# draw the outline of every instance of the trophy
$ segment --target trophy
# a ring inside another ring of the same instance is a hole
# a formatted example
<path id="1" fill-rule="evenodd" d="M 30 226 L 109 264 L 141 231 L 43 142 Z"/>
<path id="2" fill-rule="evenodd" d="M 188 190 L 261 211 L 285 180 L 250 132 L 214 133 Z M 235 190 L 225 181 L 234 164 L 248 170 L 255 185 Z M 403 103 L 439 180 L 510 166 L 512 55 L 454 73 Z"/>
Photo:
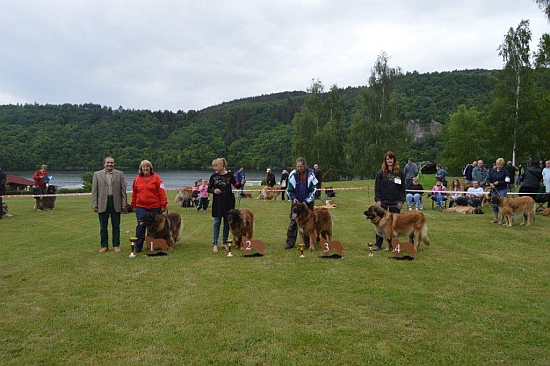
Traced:
<path id="1" fill-rule="evenodd" d="M 233 255 L 231 251 L 231 247 L 233 242 L 232 240 L 227 240 L 227 241 L 226 245 L 227 243 L 228 252 L 227 257 L 232 257 Z"/>
<path id="2" fill-rule="evenodd" d="M 129 258 L 134 258 L 136 256 L 135 253 L 135 245 L 138 239 L 137 237 L 131 237 L 129 238 L 131 247 L 131 252 L 129 256 Z"/>
<path id="3" fill-rule="evenodd" d="M 305 245 L 304 243 L 302 243 L 298 244 L 298 245 L 300 252 L 301 253 L 300 258 L 304 258 L 305 257 L 304 253 L 304 249 Z"/>
<path id="4" fill-rule="evenodd" d="M 373 257 L 374 256 L 373 249 L 374 244 L 371 242 L 368 243 L 369 251 L 369 257 Z"/>

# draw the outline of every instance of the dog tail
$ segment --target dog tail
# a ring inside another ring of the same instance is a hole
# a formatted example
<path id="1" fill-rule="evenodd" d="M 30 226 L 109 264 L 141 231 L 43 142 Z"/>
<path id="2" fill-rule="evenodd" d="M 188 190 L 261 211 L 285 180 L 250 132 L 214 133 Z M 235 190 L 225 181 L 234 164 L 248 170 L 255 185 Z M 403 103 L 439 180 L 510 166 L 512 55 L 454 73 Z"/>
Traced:
<path id="1" fill-rule="evenodd" d="M 181 201 L 183 201 L 183 197 L 182 196 L 181 191 L 178 190 L 178 191 L 175 198 L 174 202 L 177 203 Z"/>
<path id="2" fill-rule="evenodd" d="M 430 243 L 430 240 L 427 234 L 428 234 L 428 227 L 426 223 L 425 222 L 422 228 L 421 239 L 428 247 Z"/>

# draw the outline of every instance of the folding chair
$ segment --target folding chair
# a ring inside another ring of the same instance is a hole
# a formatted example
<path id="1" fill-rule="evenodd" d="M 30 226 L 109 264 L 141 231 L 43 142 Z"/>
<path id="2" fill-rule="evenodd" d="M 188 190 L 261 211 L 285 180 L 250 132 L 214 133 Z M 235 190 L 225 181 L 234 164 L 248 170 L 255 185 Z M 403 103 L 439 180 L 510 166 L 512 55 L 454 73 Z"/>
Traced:
<path id="1" fill-rule="evenodd" d="M 537 205 L 536 211 L 541 211 L 545 208 L 543 207 L 548 201 L 548 197 L 546 193 L 545 186 L 541 186 L 539 189 L 538 193 L 533 197 Z"/>

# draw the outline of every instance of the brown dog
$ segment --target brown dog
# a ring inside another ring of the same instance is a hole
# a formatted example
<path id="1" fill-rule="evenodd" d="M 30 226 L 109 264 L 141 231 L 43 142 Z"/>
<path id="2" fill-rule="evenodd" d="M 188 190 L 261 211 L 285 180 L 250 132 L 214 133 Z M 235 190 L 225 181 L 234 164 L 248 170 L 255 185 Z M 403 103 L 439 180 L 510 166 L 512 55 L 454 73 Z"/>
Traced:
<path id="1" fill-rule="evenodd" d="M 253 236 L 254 226 L 254 215 L 253 211 L 249 209 L 244 208 L 242 209 L 231 209 L 228 213 L 228 221 L 230 230 L 232 235 L 235 242 L 235 248 L 239 249 L 244 249 L 244 245 L 242 241 L 242 237 L 245 236 L 251 240 Z"/>
<path id="2" fill-rule="evenodd" d="M 543 216 L 550 216 L 550 208 L 547 208 L 543 210 L 539 213 Z"/>
<path id="3" fill-rule="evenodd" d="M 308 207 L 307 204 L 299 202 L 295 200 L 292 204 L 291 213 L 291 217 L 297 222 L 298 230 L 302 238 L 302 241 L 305 245 L 307 236 L 309 239 L 309 251 L 315 251 L 315 245 L 321 236 L 326 240 L 332 240 L 332 229 L 333 225 L 331 216 L 328 210 L 322 208 L 313 210 Z"/>
<path id="4" fill-rule="evenodd" d="M 484 214 L 481 208 L 482 207 L 462 206 L 456 206 L 447 209 L 444 211 L 449 212 L 455 212 L 463 214 Z"/>
<path id="5" fill-rule="evenodd" d="M 184 187 L 179 188 L 176 196 L 174 202 L 176 203 L 181 202 L 186 198 L 191 198 L 192 196 L 193 190 L 196 188 L 188 186 L 184 186 Z"/>
<path id="6" fill-rule="evenodd" d="M 178 212 L 172 211 L 173 212 L 168 212 L 166 216 L 161 213 L 148 212 L 143 215 L 140 221 L 140 225 L 144 225 L 147 229 L 147 234 L 154 239 L 164 239 L 169 247 L 173 248 L 180 238 L 183 227 L 181 216 Z"/>
<path id="7" fill-rule="evenodd" d="M 264 187 L 260 192 L 258 199 L 263 199 L 264 201 L 269 200 L 277 200 L 277 198 L 281 191 L 281 188 L 277 187 Z"/>
<path id="8" fill-rule="evenodd" d="M 494 195 L 489 198 L 491 203 L 498 206 L 500 212 L 506 220 L 505 224 L 510 227 L 513 226 L 513 222 L 514 215 L 523 215 L 523 221 L 520 225 L 530 226 L 535 219 L 535 212 L 536 207 L 534 199 L 532 197 L 526 196 L 518 197 L 513 199 L 496 195 Z"/>
<path id="9" fill-rule="evenodd" d="M 395 237 L 406 236 L 414 245 L 417 252 L 421 241 L 428 245 L 431 243 L 427 235 L 428 229 L 425 217 L 422 212 L 414 210 L 398 214 L 389 212 L 380 207 L 374 206 L 370 206 L 368 210 L 364 211 L 364 215 L 375 225 L 376 233 L 388 240 L 388 248 L 392 248 L 391 239 Z"/>

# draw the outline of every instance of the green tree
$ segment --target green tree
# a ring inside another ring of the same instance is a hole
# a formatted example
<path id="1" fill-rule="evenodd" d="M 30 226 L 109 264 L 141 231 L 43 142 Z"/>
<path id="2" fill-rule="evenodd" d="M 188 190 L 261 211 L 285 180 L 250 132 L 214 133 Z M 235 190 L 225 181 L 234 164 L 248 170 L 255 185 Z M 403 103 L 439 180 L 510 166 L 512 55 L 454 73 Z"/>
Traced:
<path id="1" fill-rule="evenodd" d="M 494 100 L 491 106 L 488 123 L 492 130 L 493 136 L 499 136 L 492 140 L 491 152 L 496 156 L 504 157 L 511 153 L 513 163 L 515 163 L 517 151 L 521 151 L 525 154 L 534 154 L 532 146 L 538 142 L 536 123 L 535 85 L 531 65 L 529 44 L 531 40 L 531 33 L 528 20 L 522 20 L 515 30 L 511 27 L 505 36 L 504 41 L 498 48 L 498 54 L 502 57 L 504 64 L 504 70 L 498 75 L 494 93 Z"/>
<path id="2" fill-rule="evenodd" d="M 443 138 L 445 148 L 442 153 L 442 158 L 447 168 L 451 172 L 460 172 L 462 168 L 467 163 L 480 158 L 486 156 L 486 150 L 484 142 L 486 141 L 485 130 L 484 126 L 480 117 L 480 113 L 474 107 L 468 108 L 462 104 L 455 113 L 451 114 L 449 121 L 444 128 Z"/>
<path id="3" fill-rule="evenodd" d="M 380 167 L 383 154 L 390 149 L 397 153 L 401 151 L 400 147 L 407 143 L 406 123 L 399 122 L 397 118 L 394 88 L 395 78 L 401 74 L 400 68 L 391 68 L 388 63 L 390 57 L 383 51 L 378 57 L 376 63 L 372 69 L 367 88 L 361 92 L 362 110 L 354 115 L 350 130 L 347 149 L 348 164 L 351 170 L 347 175 L 358 176 L 362 178 L 372 178 Z"/>
<path id="4" fill-rule="evenodd" d="M 539 7 L 545 14 L 549 21 L 550 21 L 550 0 L 535 0 L 535 1 Z"/>
<path id="5" fill-rule="evenodd" d="M 321 149 L 315 139 L 318 131 L 323 125 L 323 108 L 321 96 L 324 91 L 324 86 L 320 80 L 312 79 L 311 85 L 307 90 L 308 94 L 304 102 L 304 104 L 300 112 L 296 114 L 292 122 L 296 129 L 296 135 L 294 135 L 292 142 L 292 150 L 294 155 L 304 157 L 308 163 L 319 160 L 319 153 Z"/>

